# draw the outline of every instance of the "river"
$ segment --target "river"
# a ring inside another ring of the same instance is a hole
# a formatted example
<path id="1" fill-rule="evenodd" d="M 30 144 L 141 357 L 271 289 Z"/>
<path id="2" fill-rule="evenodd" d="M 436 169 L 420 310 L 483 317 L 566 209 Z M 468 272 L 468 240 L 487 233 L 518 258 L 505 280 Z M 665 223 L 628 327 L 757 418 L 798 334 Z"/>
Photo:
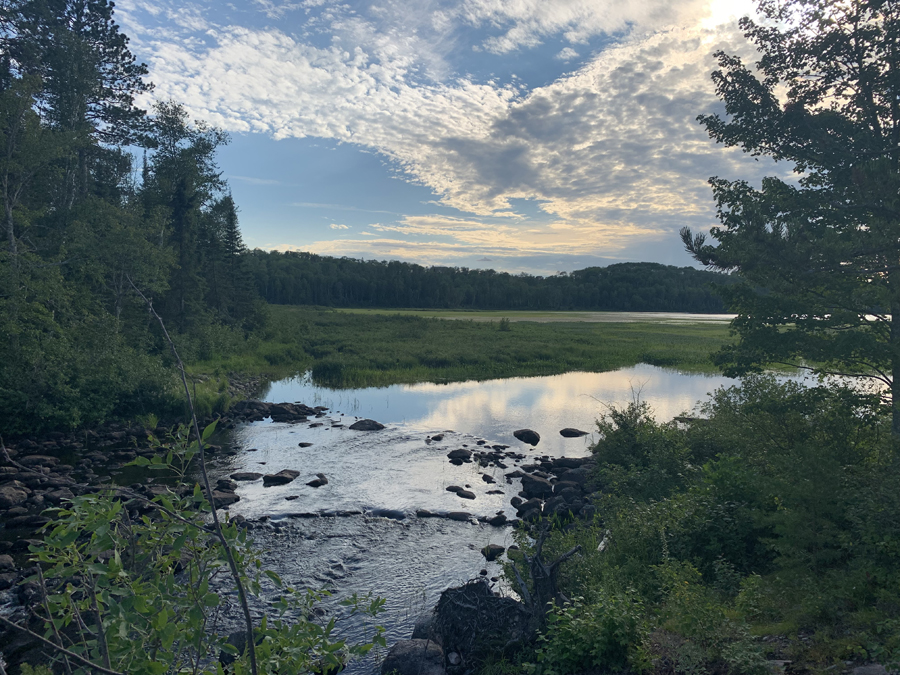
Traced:
<path id="1" fill-rule="evenodd" d="M 443 588 L 465 582 L 486 569 L 488 578 L 499 578 L 499 563 L 486 563 L 479 550 L 489 543 L 512 544 L 512 529 L 477 523 L 475 517 L 500 513 L 516 517 L 508 501 L 520 490 L 517 479 L 508 485 L 501 469 L 482 469 L 476 464 L 450 465 L 446 453 L 460 447 L 476 448 L 479 442 L 507 445 L 530 458 L 541 456 L 585 456 L 596 438 L 596 421 L 609 406 L 624 406 L 636 398 L 649 403 L 658 419 L 666 420 L 691 409 L 717 387 L 733 385 L 733 380 L 641 365 L 616 371 L 445 384 L 420 384 L 350 390 L 332 390 L 316 386 L 307 376 L 273 383 L 264 399 L 327 406 L 319 426 L 262 421 L 237 427 L 230 438 L 234 456 L 220 455 L 211 473 L 218 478 L 240 470 L 273 473 L 287 468 L 302 472 L 298 479 L 287 485 L 263 488 L 261 481 L 239 484 L 240 500 L 230 510 L 249 519 L 269 518 L 253 531 L 267 565 L 295 587 L 329 588 L 336 598 L 370 591 L 388 600 L 379 622 L 386 627 L 388 644 L 409 637 L 416 615 L 433 606 Z M 467 511 L 474 517 L 470 522 L 415 517 L 419 508 L 434 512 Z M 346 428 L 358 418 L 373 418 L 387 427 L 379 432 L 357 432 Z M 538 432 L 542 438 L 534 449 L 514 439 L 513 430 L 528 427 Z M 367 625 L 352 618 L 343 622 L 342 633 L 352 639 L 364 639 Z M 371 673 L 378 669 L 374 659 L 353 663 L 347 673 Z M 445 489 L 449 485 L 470 486 L 476 500 L 463 500 Z M 558 430 L 572 426 L 592 433 L 580 438 L 562 438 Z M 320 472 L 326 475 L 329 484 L 315 489 L 304 484 Z M 485 471 L 497 481 L 491 485 L 481 478 Z"/>

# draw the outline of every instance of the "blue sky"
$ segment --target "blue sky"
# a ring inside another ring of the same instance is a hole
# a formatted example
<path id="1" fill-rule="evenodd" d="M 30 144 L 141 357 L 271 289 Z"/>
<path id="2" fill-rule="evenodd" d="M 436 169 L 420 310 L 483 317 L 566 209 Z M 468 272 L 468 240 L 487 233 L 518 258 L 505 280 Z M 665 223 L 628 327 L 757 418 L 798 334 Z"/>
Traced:
<path id="1" fill-rule="evenodd" d="M 695 120 L 698 114 L 721 110 L 709 77 L 717 48 L 753 59 L 753 53 L 736 29 L 736 18 L 753 9 L 745 0 L 388 0 L 337 2 L 330 0 L 260 0 L 177 2 L 166 0 L 120 0 L 115 14 L 138 59 L 147 63 L 155 89 L 143 104 L 171 98 L 182 103 L 193 117 L 228 130 L 232 140 L 217 156 L 239 207 L 244 240 L 252 248 L 311 251 L 331 255 L 546 274 L 623 261 L 650 261 L 690 265 L 676 234 L 683 224 L 703 231 L 717 221 L 707 178 L 714 175 L 757 181 L 774 167 L 713 143 Z"/>

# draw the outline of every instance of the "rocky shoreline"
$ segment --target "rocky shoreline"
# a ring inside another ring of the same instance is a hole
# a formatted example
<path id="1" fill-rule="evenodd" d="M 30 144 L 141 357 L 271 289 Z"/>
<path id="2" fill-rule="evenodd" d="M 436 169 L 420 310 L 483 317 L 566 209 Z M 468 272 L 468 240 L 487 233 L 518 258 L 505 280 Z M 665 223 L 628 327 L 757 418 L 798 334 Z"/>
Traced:
<path id="1" fill-rule="evenodd" d="M 151 438 L 167 439 L 173 430 L 163 426 L 149 430 L 136 425 L 112 424 L 102 428 L 71 433 L 50 433 L 39 439 L 23 438 L 6 444 L 0 465 L 0 604 L 8 614 L 35 601 L 40 589 L 25 579 L 33 573 L 28 564 L 28 547 L 40 541 L 40 528 L 49 522 L 45 510 L 92 491 L 115 489 L 130 511 L 142 513 L 148 508 L 140 499 L 150 499 L 172 488 L 154 482 L 153 476 L 137 476 L 139 469 L 124 469 L 124 465 L 140 457 L 150 457 L 157 453 Z M 591 498 L 597 487 L 591 483 L 592 463 L 590 458 L 529 457 L 507 446 L 478 439 L 471 448 L 467 443 L 446 453 L 448 463 L 456 465 L 471 464 L 485 470 L 480 477 L 488 486 L 499 481 L 511 486 L 516 479 L 521 480 L 521 490 L 511 499 L 517 518 L 512 520 L 502 512 L 478 516 L 463 509 L 440 512 L 417 509 L 416 518 L 437 518 L 484 523 L 496 527 L 507 527 L 549 516 L 571 521 L 577 518 L 590 519 L 593 515 Z M 244 400 L 219 419 L 219 429 L 230 429 L 240 424 L 270 419 L 278 423 L 318 426 L 328 423 L 326 407 Z M 238 472 L 217 481 L 212 495 L 219 509 L 241 500 L 236 491 L 241 481 L 262 481 L 263 486 L 285 484 L 298 479 L 299 471 L 285 469 L 273 474 Z M 403 519 L 414 515 L 384 509 L 363 513 L 356 510 L 289 514 L 289 517 L 344 517 L 358 515 Z M 371 432 L 385 428 L 375 420 L 358 420 L 347 426 L 348 430 Z M 0 632 L 0 642 L 18 650 L 29 650 L 20 637 Z M 447 486 L 462 500 L 475 500 L 475 493 L 467 486 Z M 210 456 L 237 454 L 233 449 L 212 444 L 207 446 Z M 482 551 L 488 562 L 505 553 L 503 547 L 492 545 Z M 236 520 L 249 528 L 271 525 L 265 516 L 249 522 L 237 515 Z M 313 489 L 328 484 L 328 477 L 321 473 L 306 484 Z M 534 446 L 540 439 L 534 431 L 521 430 L 528 439 L 519 439 Z M 441 443 L 444 434 L 425 437 L 425 444 Z M 500 475 L 486 471 L 512 469 Z M 564 437 L 574 430 L 562 430 Z M 495 488 L 487 493 L 503 493 Z"/>

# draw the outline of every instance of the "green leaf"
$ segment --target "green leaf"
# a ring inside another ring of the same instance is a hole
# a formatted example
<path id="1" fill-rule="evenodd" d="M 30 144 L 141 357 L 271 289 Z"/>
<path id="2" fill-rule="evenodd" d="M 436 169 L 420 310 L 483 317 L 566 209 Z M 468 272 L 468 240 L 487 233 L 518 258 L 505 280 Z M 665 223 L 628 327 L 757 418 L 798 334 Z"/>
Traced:
<path id="1" fill-rule="evenodd" d="M 215 431 L 218 420 L 215 420 L 209 424 L 204 430 L 202 434 L 202 440 L 205 442 L 212 436 Z"/>

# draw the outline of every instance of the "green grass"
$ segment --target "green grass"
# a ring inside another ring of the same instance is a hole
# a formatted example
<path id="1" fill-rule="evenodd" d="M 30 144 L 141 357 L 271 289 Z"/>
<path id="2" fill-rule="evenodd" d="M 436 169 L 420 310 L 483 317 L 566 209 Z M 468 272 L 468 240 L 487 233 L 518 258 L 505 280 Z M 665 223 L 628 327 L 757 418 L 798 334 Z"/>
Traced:
<path id="1" fill-rule="evenodd" d="M 362 387 L 426 381 L 442 382 L 556 374 L 572 371 L 606 371 L 644 363 L 694 372 L 716 372 L 708 357 L 729 339 L 727 325 L 715 323 L 682 324 L 629 322 L 625 323 L 576 321 L 550 322 L 544 312 L 541 321 L 525 321 L 519 313 L 478 313 L 482 320 L 449 320 L 421 317 L 418 312 L 339 311 L 310 307 L 272 306 L 269 326 L 259 335 L 249 338 L 241 351 L 190 365 L 193 372 L 217 375 L 228 373 L 261 374 L 274 379 L 311 369 L 317 383 L 337 387 Z M 510 322 L 501 330 L 499 318 L 510 317 Z M 483 320 L 487 315 L 496 318 L 495 322 Z"/>

